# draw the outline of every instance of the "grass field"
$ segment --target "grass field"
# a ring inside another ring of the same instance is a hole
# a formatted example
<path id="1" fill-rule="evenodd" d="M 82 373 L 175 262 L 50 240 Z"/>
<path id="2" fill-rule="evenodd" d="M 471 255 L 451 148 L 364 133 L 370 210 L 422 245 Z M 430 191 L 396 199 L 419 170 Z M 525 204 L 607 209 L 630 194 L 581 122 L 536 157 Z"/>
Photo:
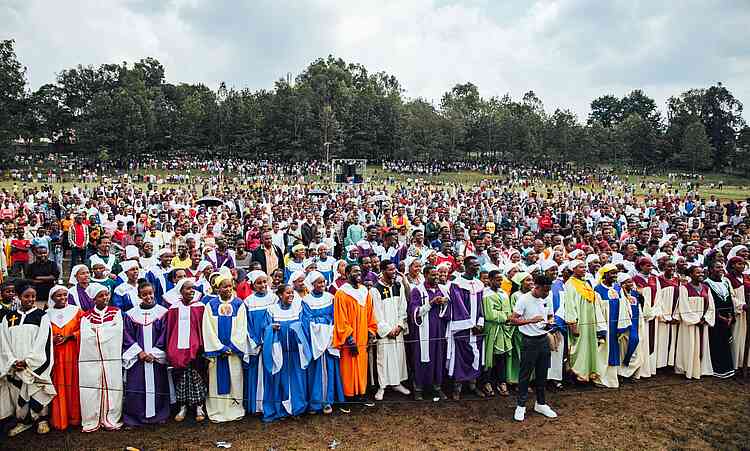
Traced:
<path id="1" fill-rule="evenodd" d="M 390 179 L 397 184 L 407 184 L 419 181 L 432 185 L 449 184 L 461 184 L 465 186 L 471 186 L 479 184 L 482 180 L 506 178 L 502 176 L 489 175 L 479 172 L 470 171 L 448 172 L 435 176 L 423 176 L 383 171 L 380 165 L 368 165 L 366 177 L 374 187 L 385 186 L 390 189 L 394 186 L 387 186 Z M 702 196 L 707 197 L 713 195 L 722 200 L 727 199 L 744 200 L 750 197 L 750 179 L 722 174 L 706 174 L 697 192 Z M 636 185 L 636 194 L 646 194 L 640 187 L 641 183 L 653 182 L 657 183 L 670 182 L 666 176 L 627 176 L 625 180 Z M 9 179 L 6 173 L 0 179 L 0 189 L 12 190 L 16 186 L 22 185 Z M 317 178 L 308 178 L 307 182 L 319 186 L 330 186 L 330 180 L 328 176 Z M 679 178 L 672 181 L 672 187 L 677 189 L 683 194 L 688 190 L 681 184 L 690 180 L 685 178 Z M 160 170 L 152 171 L 139 170 L 139 174 L 155 174 L 160 178 L 177 172 Z M 539 192 L 546 192 L 547 188 L 551 187 L 556 190 L 554 182 L 539 183 L 532 186 Z M 75 183 L 68 182 L 63 184 L 56 184 L 55 191 L 62 187 L 69 190 Z M 194 170 L 189 172 L 193 176 L 205 176 L 206 174 L 198 170 Z M 170 188 L 179 186 L 172 184 L 164 184 L 158 186 Z M 717 188 L 719 181 L 723 181 L 724 185 L 722 189 Z M 42 183 L 22 184 L 41 187 Z M 595 186 L 593 191 L 601 191 L 603 187 Z M 225 179 L 230 179 L 235 174 L 227 174 Z M 138 184 L 144 189 L 146 184 Z M 591 189 L 590 185 L 585 189 Z"/>

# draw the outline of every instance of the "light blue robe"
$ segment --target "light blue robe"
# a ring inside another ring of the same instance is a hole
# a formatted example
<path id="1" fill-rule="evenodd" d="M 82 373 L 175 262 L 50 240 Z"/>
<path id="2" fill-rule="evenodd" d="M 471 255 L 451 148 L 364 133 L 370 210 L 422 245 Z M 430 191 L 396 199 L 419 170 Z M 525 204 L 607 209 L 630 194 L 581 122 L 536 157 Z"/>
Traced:
<path id="1" fill-rule="evenodd" d="M 270 422 L 284 417 L 300 415 L 307 410 L 307 368 L 312 356 L 304 330 L 302 307 L 301 302 L 295 302 L 290 306 L 283 306 L 280 302 L 268 308 L 266 326 L 264 333 L 263 359 L 264 375 L 267 384 L 263 399 L 263 422 Z M 276 331 L 272 328 L 274 323 L 280 324 L 280 329 Z"/>
<path id="2" fill-rule="evenodd" d="M 261 296 L 257 292 L 246 298 L 244 302 L 248 312 L 248 352 L 244 362 L 245 384 L 245 409 L 249 414 L 263 413 L 263 393 L 265 389 L 263 369 L 263 356 L 262 352 L 263 337 L 267 321 L 266 311 L 269 307 L 278 303 L 278 297 L 271 292 Z"/>
<path id="3" fill-rule="evenodd" d="M 339 350 L 331 346 L 333 332 L 334 314 L 334 298 L 329 292 L 323 292 L 320 296 L 311 291 L 302 301 L 305 332 L 310 343 L 312 359 L 307 371 L 309 411 L 318 411 L 327 405 L 345 401 L 340 374 L 340 359 Z"/>

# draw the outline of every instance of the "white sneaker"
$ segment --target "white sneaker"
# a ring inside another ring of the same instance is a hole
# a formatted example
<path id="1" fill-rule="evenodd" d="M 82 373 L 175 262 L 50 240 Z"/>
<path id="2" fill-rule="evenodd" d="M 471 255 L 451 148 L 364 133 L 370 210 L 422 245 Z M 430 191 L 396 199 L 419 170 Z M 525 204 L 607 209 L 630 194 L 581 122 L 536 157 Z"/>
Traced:
<path id="1" fill-rule="evenodd" d="M 384 396 L 384 388 L 380 387 L 382 388 L 379 388 L 374 397 L 376 401 L 382 401 Z"/>
<path id="2" fill-rule="evenodd" d="M 187 406 L 183 405 L 175 417 L 175 421 L 178 422 L 182 422 L 185 418 L 187 414 Z"/>
<path id="3" fill-rule="evenodd" d="M 8 437 L 13 437 L 33 427 L 33 424 L 29 424 L 19 423 L 16 426 L 11 429 L 8 433 Z"/>
<path id="4" fill-rule="evenodd" d="M 557 418 L 558 415 L 547 405 L 545 404 L 541 404 L 535 403 L 534 410 L 534 411 L 543 415 L 548 418 Z"/>
<path id="5" fill-rule="evenodd" d="M 525 407 L 517 406 L 513 417 L 515 421 L 520 421 L 518 422 L 524 421 L 526 408 Z"/>
<path id="6" fill-rule="evenodd" d="M 410 390 L 403 386 L 404 385 L 398 384 L 400 385 L 392 386 L 393 390 L 404 395 L 409 395 L 411 394 Z"/>

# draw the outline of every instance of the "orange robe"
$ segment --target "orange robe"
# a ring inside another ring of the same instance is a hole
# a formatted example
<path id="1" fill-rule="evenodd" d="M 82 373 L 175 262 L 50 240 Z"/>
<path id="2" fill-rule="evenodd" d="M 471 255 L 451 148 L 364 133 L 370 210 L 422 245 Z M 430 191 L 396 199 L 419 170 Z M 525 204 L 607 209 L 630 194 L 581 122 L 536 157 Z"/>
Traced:
<path id="1" fill-rule="evenodd" d="M 369 291 L 363 284 L 359 285 L 359 289 L 354 289 L 350 284 L 346 283 L 337 290 L 334 299 L 334 323 L 333 346 L 340 349 L 340 372 L 344 395 L 350 397 L 366 394 L 367 385 L 368 365 L 368 333 L 377 334 L 377 324 L 373 312 L 373 304 Z M 358 355 L 353 355 L 345 344 L 348 336 L 353 337 L 358 349 Z"/>
<path id="2" fill-rule="evenodd" d="M 52 371 L 52 381 L 58 394 L 52 401 L 50 411 L 50 421 L 53 428 L 60 430 L 64 430 L 70 426 L 79 426 L 81 422 L 78 365 L 80 330 L 80 320 L 84 313 L 77 306 L 68 305 L 63 309 L 49 308 L 48 313 L 50 317 L 53 337 L 57 334 L 74 337 L 59 345 L 54 344 L 54 365 Z"/>

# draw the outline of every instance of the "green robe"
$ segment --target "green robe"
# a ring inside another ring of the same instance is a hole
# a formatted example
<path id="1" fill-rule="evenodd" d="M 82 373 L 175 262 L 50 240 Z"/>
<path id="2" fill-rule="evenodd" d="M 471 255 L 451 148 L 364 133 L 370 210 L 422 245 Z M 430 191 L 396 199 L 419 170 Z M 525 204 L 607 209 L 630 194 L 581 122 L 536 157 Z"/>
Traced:
<path id="1" fill-rule="evenodd" d="M 493 368 L 495 363 L 494 358 L 495 355 L 507 353 L 512 349 L 512 328 L 507 322 L 511 315 L 512 311 L 510 300 L 505 292 L 502 289 L 496 292 L 488 288 L 484 290 L 483 300 L 484 316 L 485 320 L 484 327 L 484 344 L 485 348 L 484 359 L 484 366 L 488 369 Z"/>
<path id="2" fill-rule="evenodd" d="M 509 384 L 517 384 L 519 379 L 521 356 L 522 340 L 522 336 L 517 327 L 518 326 L 511 325 L 507 326 L 510 330 L 512 348 L 506 362 L 506 379 Z M 510 297 L 510 304 L 511 312 L 520 296 L 524 294 L 520 290 L 513 293 Z"/>
<path id="3" fill-rule="evenodd" d="M 569 323 L 573 323 L 577 325 L 578 337 L 570 331 L 570 368 L 580 381 L 599 381 L 600 375 L 597 353 L 598 352 L 597 323 L 602 316 L 601 312 L 596 313 L 599 306 L 596 301 L 590 302 L 583 298 L 569 281 L 565 286 L 565 320 Z"/>

